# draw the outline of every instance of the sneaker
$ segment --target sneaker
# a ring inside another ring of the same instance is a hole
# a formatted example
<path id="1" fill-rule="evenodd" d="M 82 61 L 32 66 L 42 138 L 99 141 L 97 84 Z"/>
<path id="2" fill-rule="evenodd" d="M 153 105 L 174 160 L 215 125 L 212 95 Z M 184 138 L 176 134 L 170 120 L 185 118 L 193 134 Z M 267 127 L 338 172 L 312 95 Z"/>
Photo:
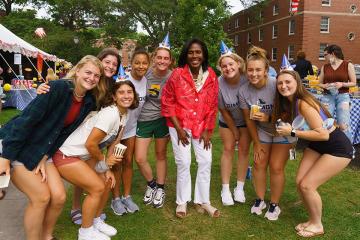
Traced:
<path id="1" fill-rule="evenodd" d="M 148 205 L 152 203 L 156 192 L 156 188 L 152 188 L 149 186 L 148 185 L 143 199 L 144 204 Z"/>
<path id="2" fill-rule="evenodd" d="M 251 209 L 251 213 L 253 214 L 254 212 L 256 215 L 260 215 L 262 214 L 262 210 L 266 208 L 266 202 L 265 204 L 264 200 L 258 199 L 256 199 L 254 204 Z"/>
<path id="3" fill-rule="evenodd" d="M 270 202 L 269 208 L 265 215 L 265 219 L 266 218 L 269 220 L 274 221 L 278 220 L 278 216 L 280 215 L 281 211 L 280 207 L 278 205 L 271 203 Z"/>
<path id="4" fill-rule="evenodd" d="M 110 237 L 115 236 L 117 234 L 117 230 L 113 227 L 106 223 L 102 220 L 99 220 L 95 223 L 94 221 L 94 228 L 95 228 L 102 233 L 105 234 Z"/>
<path id="5" fill-rule="evenodd" d="M 157 188 L 156 191 L 155 195 L 154 193 L 153 206 L 156 208 L 160 208 L 164 205 L 165 199 L 165 193 L 164 189 L 160 188 Z"/>
<path id="6" fill-rule="evenodd" d="M 99 232 L 96 228 L 92 227 L 91 227 L 92 229 L 85 232 L 84 232 L 82 228 L 79 229 L 78 234 L 78 240 L 110 240 L 111 238 L 103 233 Z"/>
<path id="7" fill-rule="evenodd" d="M 244 190 L 236 187 L 234 190 L 234 201 L 241 203 L 245 203 L 246 200 Z"/>
<path id="8" fill-rule="evenodd" d="M 105 213 L 101 213 L 100 216 L 100 218 L 104 221 L 105 221 L 107 217 Z"/>
<path id="9" fill-rule="evenodd" d="M 139 211 L 139 208 L 137 204 L 135 204 L 130 195 L 129 196 L 125 198 L 126 197 L 122 197 L 122 199 L 121 200 L 127 212 L 132 213 L 137 212 L 135 211 Z"/>
<path id="10" fill-rule="evenodd" d="M 222 189 L 221 194 L 222 204 L 225 206 L 229 206 L 234 205 L 234 203 L 231 192 L 230 191 L 230 190 L 223 191 Z"/>
<path id="11" fill-rule="evenodd" d="M 111 201 L 111 208 L 116 215 L 121 216 L 126 213 L 127 213 L 127 212 L 123 204 L 121 199 L 119 198 L 116 199 Z"/>

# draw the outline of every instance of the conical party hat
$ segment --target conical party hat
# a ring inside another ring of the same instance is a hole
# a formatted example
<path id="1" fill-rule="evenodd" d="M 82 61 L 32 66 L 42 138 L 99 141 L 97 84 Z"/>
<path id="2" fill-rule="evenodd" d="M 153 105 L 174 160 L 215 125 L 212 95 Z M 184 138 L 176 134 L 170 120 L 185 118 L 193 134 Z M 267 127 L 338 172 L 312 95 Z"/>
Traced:
<path id="1" fill-rule="evenodd" d="M 221 55 L 227 54 L 231 54 L 232 53 L 231 49 L 228 48 L 224 42 L 225 41 L 221 41 L 220 46 L 220 51 Z"/>
<path id="2" fill-rule="evenodd" d="M 169 33 L 167 33 L 165 37 L 161 43 L 160 42 L 159 47 L 169 49 L 170 51 L 171 45 L 170 47 Z"/>

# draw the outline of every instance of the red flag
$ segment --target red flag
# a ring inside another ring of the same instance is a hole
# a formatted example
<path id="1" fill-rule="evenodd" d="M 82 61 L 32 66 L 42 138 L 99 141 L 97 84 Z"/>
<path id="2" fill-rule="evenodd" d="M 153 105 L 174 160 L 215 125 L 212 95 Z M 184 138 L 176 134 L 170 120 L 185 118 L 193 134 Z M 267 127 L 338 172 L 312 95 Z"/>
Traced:
<path id="1" fill-rule="evenodd" d="M 41 74 L 42 74 L 43 64 L 43 58 L 41 54 L 39 53 L 37 57 L 37 63 L 38 77 L 38 81 L 39 81 L 43 80 Z"/>
<path id="2" fill-rule="evenodd" d="M 293 0 L 291 1 L 290 14 L 292 15 L 296 13 L 297 13 L 298 9 L 299 3 L 300 0 Z"/>

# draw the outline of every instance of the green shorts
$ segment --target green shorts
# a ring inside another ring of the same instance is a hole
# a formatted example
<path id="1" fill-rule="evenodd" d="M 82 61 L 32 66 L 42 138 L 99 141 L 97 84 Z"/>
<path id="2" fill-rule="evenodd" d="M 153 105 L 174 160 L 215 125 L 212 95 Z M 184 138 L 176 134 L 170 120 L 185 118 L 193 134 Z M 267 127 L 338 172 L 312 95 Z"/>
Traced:
<path id="1" fill-rule="evenodd" d="M 169 130 L 167 125 L 166 124 L 166 119 L 164 118 L 154 120 L 150 121 L 138 121 L 137 124 L 136 136 L 140 138 L 153 138 L 151 137 L 158 138 L 164 138 L 168 136 L 169 136 Z"/>

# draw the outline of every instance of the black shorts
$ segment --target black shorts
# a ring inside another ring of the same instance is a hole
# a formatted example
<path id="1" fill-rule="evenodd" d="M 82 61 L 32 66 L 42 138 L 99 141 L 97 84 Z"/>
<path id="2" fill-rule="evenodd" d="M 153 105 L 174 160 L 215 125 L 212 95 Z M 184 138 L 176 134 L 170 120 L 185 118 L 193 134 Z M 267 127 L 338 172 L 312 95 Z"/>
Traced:
<path id="1" fill-rule="evenodd" d="M 225 128 L 229 128 L 227 124 L 219 120 L 219 127 Z M 246 128 L 246 124 L 243 125 L 237 126 L 235 127 L 239 128 Z"/>
<path id="2" fill-rule="evenodd" d="M 308 147 L 313 150 L 321 154 L 328 154 L 333 156 L 347 158 L 352 159 L 353 153 L 353 148 L 351 143 L 347 136 L 338 128 L 337 128 L 332 132 L 330 133 L 329 140 L 327 141 L 310 141 Z"/>

